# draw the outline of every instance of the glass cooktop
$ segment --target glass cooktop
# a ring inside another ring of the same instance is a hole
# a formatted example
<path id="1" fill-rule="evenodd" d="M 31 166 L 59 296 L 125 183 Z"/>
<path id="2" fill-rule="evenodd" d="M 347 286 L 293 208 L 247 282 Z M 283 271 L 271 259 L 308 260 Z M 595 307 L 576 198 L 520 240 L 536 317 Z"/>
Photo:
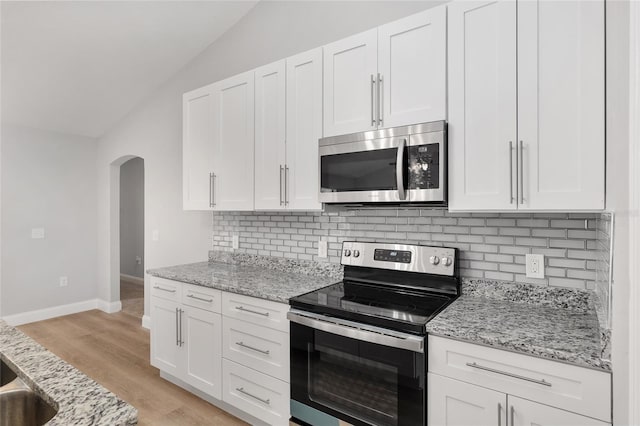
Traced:
<path id="1" fill-rule="evenodd" d="M 446 306 L 453 301 L 455 297 L 436 294 L 419 291 L 405 290 L 386 286 L 348 281 L 343 281 L 290 299 L 290 306 L 304 310 L 342 318 L 387 328 L 418 334 L 425 334 L 425 324 Z"/>

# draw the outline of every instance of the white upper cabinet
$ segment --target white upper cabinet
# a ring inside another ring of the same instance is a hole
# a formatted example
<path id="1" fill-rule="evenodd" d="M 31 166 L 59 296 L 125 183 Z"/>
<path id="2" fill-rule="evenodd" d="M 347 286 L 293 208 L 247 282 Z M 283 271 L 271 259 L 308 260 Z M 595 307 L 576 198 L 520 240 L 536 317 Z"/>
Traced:
<path id="1" fill-rule="evenodd" d="M 331 136 L 375 129 L 377 127 L 376 110 L 377 48 L 377 29 L 373 29 L 324 46 L 324 136 Z"/>
<path id="2" fill-rule="evenodd" d="M 285 145 L 285 133 L 286 103 L 285 86 L 286 82 L 285 73 L 285 59 L 278 62 L 264 66 L 255 70 L 255 209 L 259 210 L 278 209 L 284 208 L 284 185 L 286 160 Z"/>
<path id="3" fill-rule="evenodd" d="M 505 1 L 488 2 L 454 2 L 449 5 L 449 85 L 450 210 L 506 210 L 537 211 L 598 210 L 604 208 L 605 161 L 604 100 L 604 4 L 602 0 L 574 2 L 526 1 Z"/>
<path id="4" fill-rule="evenodd" d="M 212 84 L 187 93 L 183 94 L 183 209 L 188 210 L 211 210 L 212 178 L 214 156 L 213 133 L 213 105 Z"/>
<path id="5" fill-rule="evenodd" d="M 380 109 L 378 116 L 378 127 L 392 127 L 446 119 L 446 65 L 447 55 L 446 15 L 447 11 L 446 6 L 440 6 L 382 26 L 378 28 L 378 93 L 381 98 L 378 102 Z"/>
<path id="6" fill-rule="evenodd" d="M 516 208 L 515 189 L 515 145 L 517 141 L 516 56 L 516 3 L 512 1 L 497 1 L 477 2 L 472 1 L 449 3 L 449 122 L 448 127 L 449 149 L 449 175 L 450 183 L 449 206 L 451 210 L 508 210 Z"/>
<path id="7" fill-rule="evenodd" d="M 322 129 L 322 49 L 319 48 L 288 58 L 286 62 L 286 70 L 287 74 L 286 83 L 286 150 L 287 168 L 285 172 L 286 184 L 285 192 L 288 209 L 305 210 L 319 210 L 323 206 L 318 202 L 319 184 L 319 167 L 318 140 L 323 136 Z"/>
<path id="8" fill-rule="evenodd" d="M 214 133 L 213 142 L 215 155 L 214 160 L 212 202 L 214 210 L 253 210 L 254 206 L 254 72 L 250 71 L 213 84 L 214 108 L 213 121 Z"/>
<path id="9" fill-rule="evenodd" d="M 536 210 L 591 210 L 604 208 L 605 162 L 605 35 L 604 0 L 566 2 L 524 1 L 518 3 L 518 138 L 522 143 L 523 166 L 520 172 L 521 183 L 520 208 Z"/>

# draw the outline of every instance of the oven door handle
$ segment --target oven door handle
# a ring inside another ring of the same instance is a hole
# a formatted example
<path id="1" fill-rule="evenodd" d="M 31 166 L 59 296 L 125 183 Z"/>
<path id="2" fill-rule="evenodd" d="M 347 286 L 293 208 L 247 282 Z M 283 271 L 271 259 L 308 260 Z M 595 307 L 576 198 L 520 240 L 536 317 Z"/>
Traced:
<path id="1" fill-rule="evenodd" d="M 406 145 L 407 140 L 403 138 L 399 142 L 397 150 L 396 167 L 396 179 L 397 183 L 399 200 L 401 201 L 405 200 L 406 194 L 405 190 L 404 173 L 404 157 Z"/>
<path id="2" fill-rule="evenodd" d="M 315 329 L 329 333 L 367 342 L 395 348 L 408 350 L 413 352 L 424 353 L 424 337 L 398 332 L 377 327 L 364 325 L 354 322 L 321 315 L 292 310 L 287 313 L 287 318 L 292 322 Z"/>

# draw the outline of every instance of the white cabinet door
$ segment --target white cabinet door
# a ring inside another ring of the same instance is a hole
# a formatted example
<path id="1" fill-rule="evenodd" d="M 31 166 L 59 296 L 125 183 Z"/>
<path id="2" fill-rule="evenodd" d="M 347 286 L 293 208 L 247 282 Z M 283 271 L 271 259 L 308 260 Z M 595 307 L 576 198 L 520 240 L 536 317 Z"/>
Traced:
<path id="1" fill-rule="evenodd" d="M 286 197 L 289 209 L 298 210 L 319 210 L 323 206 L 318 202 L 319 184 L 319 166 L 318 141 L 322 136 L 322 49 L 318 48 L 286 59 L 286 68 L 287 79 L 286 88 L 287 96 L 286 107 L 287 114 L 286 133 L 286 157 L 287 161 L 286 186 Z"/>
<path id="2" fill-rule="evenodd" d="M 446 6 L 443 5 L 379 27 L 378 32 L 378 72 L 380 73 L 382 98 L 378 103 L 381 107 L 379 127 L 392 127 L 446 119 L 446 69 L 447 24 Z"/>
<path id="3" fill-rule="evenodd" d="M 604 0 L 572 2 L 523 1 L 518 4 L 518 129 L 523 151 L 521 209 L 544 210 L 587 210 L 604 208 L 605 160 L 605 101 Z"/>
<path id="4" fill-rule="evenodd" d="M 221 400 L 222 383 L 221 362 L 222 323 L 221 315 L 195 308 L 183 308 L 182 317 L 182 349 L 185 359 L 183 379 L 188 383 L 211 396 Z"/>
<path id="5" fill-rule="evenodd" d="M 214 168 L 213 117 L 213 102 L 212 86 L 209 85 L 187 93 L 183 94 L 183 209 L 188 210 L 211 210 L 211 174 Z"/>
<path id="6" fill-rule="evenodd" d="M 428 418 L 427 424 L 434 426 L 487 426 L 506 425 L 507 396 L 505 394 L 434 374 L 428 373 L 428 406 L 427 410 Z"/>
<path id="7" fill-rule="evenodd" d="M 178 303 L 155 297 L 151 297 L 151 364 L 159 369 L 177 377 L 180 375 L 182 368 L 181 355 L 178 338 Z"/>
<path id="8" fill-rule="evenodd" d="M 259 210 L 280 209 L 285 208 L 284 196 L 285 162 L 285 104 L 286 100 L 285 89 L 285 60 L 264 66 L 255 70 L 255 208 Z"/>
<path id="9" fill-rule="evenodd" d="M 355 35 L 324 46 L 324 137 L 376 129 L 377 124 L 374 118 L 376 113 L 375 109 L 376 99 L 374 80 L 377 76 L 377 29 L 373 29 L 366 32 Z"/>
<path id="10" fill-rule="evenodd" d="M 214 84 L 214 144 L 216 151 L 214 162 L 213 201 L 215 210 L 252 210 L 254 206 L 254 72 L 250 71 Z"/>
<path id="11" fill-rule="evenodd" d="M 509 409 L 509 426 L 556 426 L 560 425 L 565 426 L 605 426 L 611 424 L 577 414 L 509 395 L 508 397 Z"/>
<path id="12" fill-rule="evenodd" d="M 486 2 L 453 2 L 449 4 L 449 121 L 448 125 L 449 149 L 450 210 L 510 210 L 516 208 L 515 147 L 517 134 L 516 99 L 516 2 L 507 0 Z"/>

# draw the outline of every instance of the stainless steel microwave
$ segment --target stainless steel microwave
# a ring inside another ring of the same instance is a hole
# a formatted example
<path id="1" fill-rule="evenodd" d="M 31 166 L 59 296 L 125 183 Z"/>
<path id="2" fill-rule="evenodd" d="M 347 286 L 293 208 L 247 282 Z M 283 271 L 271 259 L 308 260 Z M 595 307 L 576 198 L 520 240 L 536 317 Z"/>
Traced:
<path id="1" fill-rule="evenodd" d="M 432 122 L 324 138 L 319 140 L 319 151 L 320 187 L 319 200 L 324 203 L 358 204 L 377 203 L 420 203 L 440 205 L 447 205 L 447 125 L 445 121 Z"/>

